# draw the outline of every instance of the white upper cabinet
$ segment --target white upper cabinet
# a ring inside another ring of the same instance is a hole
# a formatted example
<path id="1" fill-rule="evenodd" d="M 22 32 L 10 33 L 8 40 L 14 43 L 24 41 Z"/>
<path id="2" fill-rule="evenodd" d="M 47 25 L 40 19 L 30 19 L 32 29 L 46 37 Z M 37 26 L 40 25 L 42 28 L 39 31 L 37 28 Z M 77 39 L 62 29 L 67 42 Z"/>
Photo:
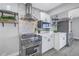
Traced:
<path id="1" fill-rule="evenodd" d="M 45 22 L 51 22 L 51 20 L 50 15 L 46 14 L 48 13 L 40 12 L 40 18 L 42 19 L 39 19 Z"/>

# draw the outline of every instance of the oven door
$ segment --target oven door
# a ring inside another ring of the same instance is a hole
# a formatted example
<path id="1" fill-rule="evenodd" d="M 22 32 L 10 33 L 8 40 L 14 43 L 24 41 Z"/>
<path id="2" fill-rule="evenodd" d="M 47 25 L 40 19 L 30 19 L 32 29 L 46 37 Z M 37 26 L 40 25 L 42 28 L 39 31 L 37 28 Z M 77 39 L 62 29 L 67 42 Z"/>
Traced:
<path id="1" fill-rule="evenodd" d="M 26 55 L 29 56 L 27 55 L 32 55 L 38 52 L 39 45 L 37 45 L 32 47 L 26 48 Z"/>

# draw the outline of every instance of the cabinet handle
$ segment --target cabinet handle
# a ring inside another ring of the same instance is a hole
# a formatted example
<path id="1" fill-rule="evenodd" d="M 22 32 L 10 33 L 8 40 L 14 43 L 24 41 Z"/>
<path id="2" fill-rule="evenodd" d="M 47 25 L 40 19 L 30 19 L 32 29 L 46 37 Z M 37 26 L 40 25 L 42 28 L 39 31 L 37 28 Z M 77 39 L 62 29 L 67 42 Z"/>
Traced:
<path id="1" fill-rule="evenodd" d="M 50 39 L 47 40 L 50 41 Z"/>

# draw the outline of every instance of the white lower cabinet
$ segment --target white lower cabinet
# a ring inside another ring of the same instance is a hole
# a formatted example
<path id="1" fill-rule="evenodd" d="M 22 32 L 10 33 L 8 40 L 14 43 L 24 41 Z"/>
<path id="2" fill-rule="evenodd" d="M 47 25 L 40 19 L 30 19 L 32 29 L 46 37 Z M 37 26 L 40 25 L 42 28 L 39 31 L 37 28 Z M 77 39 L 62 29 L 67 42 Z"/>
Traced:
<path id="1" fill-rule="evenodd" d="M 66 33 L 65 33 L 57 32 L 59 33 L 54 33 L 50 35 L 46 34 L 43 34 L 42 37 L 42 54 L 53 48 L 57 50 L 59 50 L 65 46 L 66 44 Z"/>
<path id="2" fill-rule="evenodd" d="M 53 39 L 51 38 L 47 35 L 48 36 L 42 36 L 42 53 L 44 53 L 49 50 L 53 48 Z"/>
<path id="3" fill-rule="evenodd" d="M 62 48 L 66 45 L 66 33 L 54 33 L 54 47 L 56 50 L 60 50 Z"/>

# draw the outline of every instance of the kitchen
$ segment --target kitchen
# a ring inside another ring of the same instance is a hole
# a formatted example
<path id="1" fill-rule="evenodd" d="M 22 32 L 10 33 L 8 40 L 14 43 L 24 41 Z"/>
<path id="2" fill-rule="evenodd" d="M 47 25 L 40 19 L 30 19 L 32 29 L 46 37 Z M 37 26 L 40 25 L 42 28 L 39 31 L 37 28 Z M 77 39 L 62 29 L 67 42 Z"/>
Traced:
<path id="1" fill-rule="evenodd" d="M 78 35 L 79 31 L 76 29 L 78 29 L 77 25 L 79 25 L 78 22 L 79 13 L 78 15 L 79 10 L 78 6 L 79 8 L 79 3 L 72 3 L 74 4 L 68 3 L 3 3 L 1 4 L 0 2 L 0 17 L 1 15 L 0 20 L 0 51 L 1 49 L 0 54 L 2 56 L 19 56 L 17 55 L 22 56 L 51 56 L 55 55 L 55 54 L 59 56 L 60 55 L 64 55 L 66 56 L 67 54 L 70 55 L 79 55 L 77 52 L 75 54 L 74 52 L 70 54 L 67 53 L 70 51 L 70 50 L 73 45 L 74 40 L 76 39 L 78 43 Z M 63 52 L 62 51 L 62 50 L 65 51 L 63 50 L 68 49 L 68 52 L 67 51 Z M 78 45 L 77 43 L 76 47 Z M 8 32 L 8 36 L 7 34 Z M 73 48 L 75 48 L 74 46 Z M 62 53 L 60 53 L 61 51 Z M 10 20 L 11 19 L 13 20 Z M 51 51 L 53 52 L 50 52 Z"/>

